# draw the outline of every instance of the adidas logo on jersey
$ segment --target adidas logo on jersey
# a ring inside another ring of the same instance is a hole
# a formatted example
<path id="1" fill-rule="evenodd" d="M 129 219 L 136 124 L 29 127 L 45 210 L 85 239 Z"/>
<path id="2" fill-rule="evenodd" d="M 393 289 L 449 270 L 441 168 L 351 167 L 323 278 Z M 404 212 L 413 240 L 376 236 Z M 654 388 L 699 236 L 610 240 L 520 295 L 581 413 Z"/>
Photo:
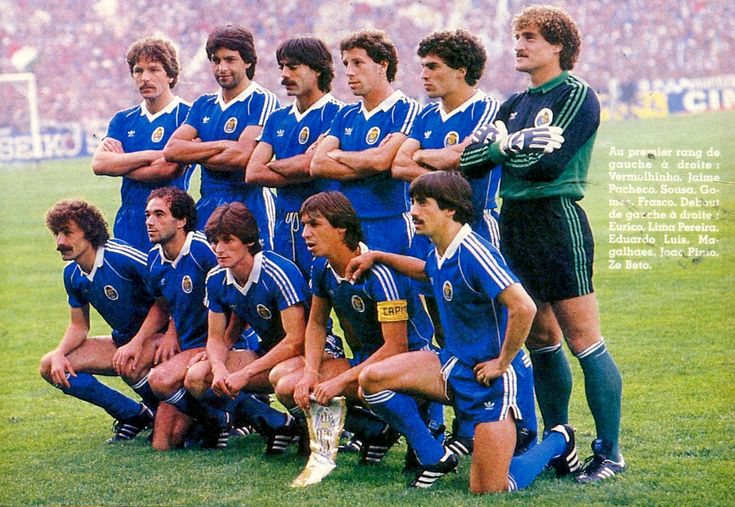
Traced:
<path id="1" fill-rule="evenodd" d="M 280 129 L 276 131 L 276 136 L 279 137 L 283 137 L 285 133 L 285 131 L 284 129 Z"/>
<path id="2" fill-rule="evenodd" d="M 134 137 L 135 133 L 135 130 L 130 130 L 127 132 L 127 136 L 130 138 Z"/>

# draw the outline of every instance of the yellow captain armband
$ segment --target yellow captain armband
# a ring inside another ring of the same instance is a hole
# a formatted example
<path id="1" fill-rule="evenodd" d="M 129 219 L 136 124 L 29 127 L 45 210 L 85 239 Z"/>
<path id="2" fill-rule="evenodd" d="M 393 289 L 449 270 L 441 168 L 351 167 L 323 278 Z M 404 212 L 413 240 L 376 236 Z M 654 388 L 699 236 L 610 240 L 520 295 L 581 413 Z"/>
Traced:
<path id="1" fill-rule="evenodd" d="M 394 300 L 392 301 L 382 301 L 377 303 L 378 322 L 399 322 L 408 320 L 407 301 L 405 300 Z"/>

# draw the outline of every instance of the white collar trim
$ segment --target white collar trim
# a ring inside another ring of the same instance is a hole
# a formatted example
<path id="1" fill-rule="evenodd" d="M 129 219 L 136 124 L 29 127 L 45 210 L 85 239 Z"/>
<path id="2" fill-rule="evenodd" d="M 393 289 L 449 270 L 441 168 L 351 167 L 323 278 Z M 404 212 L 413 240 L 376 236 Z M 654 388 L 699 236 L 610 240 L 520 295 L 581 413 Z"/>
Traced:
<path id="1" fill-rule="evenodd" d="M 445 251 L 443 256 L 439 257 L 438 253 L 435 249 L 435 254 L 437 257 L 437 264 L 440 269 L 442 264 L 448 259 L 454 256 L 459 247 L 462 242 L 472 231 L 472 230 L 469 224 L 464 224 L 457 233 Z"/>
<path id="2" fill-rule="evenodd" d="M 169 260 L 165 255 L 163 248 L 161 244 L 156 245 L 157 249 L 158 248 L 161 260 L 161 264 L 170 263 L 172 267 L 176 268 L 178 263 L 182 258 L 190 253 L 191 243 L 193 239 L 194 235 L 194 231 L 189 231 L 187 235 L 186 239 L 177 257 L 173 260 Z"/>
<path id="3" fill-rule="evenodd" d="M 394 106 L 397 101 L 405 97 L 404 93 L 400 90 L 396 90 L 378 105 L 370 111 L 367 111 L 364 104 L 364 101 L 360 101 L 361 106 L 360 111 L 365 117 L 367 119 L 378 112 L 383 111 L 387 111 Z"/>
<path id="4" fill-rule="evenodd" d="M 226 283 L 229 285 L 234 285 L 238 291 L 245 295 L 247 294 L 251 286 L 258 283 L 262 269 L 263 259 L 263 252 L 261 251 L 255 254 L 251 271 L 245 286 L 240 286 L 231 270 L 226 267 Z"/>
<path id="5" fill-rule="evenodd" d="M 305 111 L 303 113 L 299 112 L 296 101 L 294 100 L 290 111 L 295 117 L 297 121 L 300 121 L 312 111 L 323 107 L 327 103 L 333 99 L 332 93 L 327 93 L 319 99 L 313 104 Z"/>
<path id="6" fill-rule="evenodd" d="M 477 90 L 473 95 L 458 107 L 449 112 L 445 111 L 443 102 L 439 105 L 439 110 L 442 121 L 446 121 L 454 115 L 464 111 L 477 102 L 482 100 L 486 100 L 487 96 L 484 92 Z"/>
<path id="7" fill-rule="evenodd" d="M 339 283 L 347 282 L 354 285 L 355 281 L 339 276 L 336 272 L 331 266 L 327 260 L 327 265 L 332 273 L 334 277 L 337 281 Z M 361 242 L 359 244 L 360 254 L 363 254 L 369 251 L 369 249 L 365 243 Z"/>
<path id="8" fill-rule="evenodd" d="M 246 100 L 259 86 L 255 81 L 251 81 L 249 85 L 239 94 L 228 102 L 226 104 L 223 97 L 223 92 L 221 88 L 218 92 L 216 102 L 220 107 L 224 111 L 232 105 L 238 102 Z"/>
<path id="9" fill-rule="evenodd" d="M 149 121 L 151 122 L 161 116 L 172 112 L 182 101 L 180 97 L 174 95 L 167 105 L 161 110 L 156 113 L 151 113 L 147 110 L 146 101 L 143 101 L 140 106 L 141 108 L 141 116 L 146 116 Z"/>

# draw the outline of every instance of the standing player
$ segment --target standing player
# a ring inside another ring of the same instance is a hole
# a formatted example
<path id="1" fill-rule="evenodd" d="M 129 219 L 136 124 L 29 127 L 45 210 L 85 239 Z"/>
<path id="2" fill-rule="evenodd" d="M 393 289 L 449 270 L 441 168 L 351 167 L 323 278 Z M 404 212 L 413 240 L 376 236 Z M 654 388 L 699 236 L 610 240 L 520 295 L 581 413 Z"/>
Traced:
<path id="1" fill-rule="evenodd" d="M 266 245 L 270 245 L 270 229 L 272 222 L 272 193 L 260 186 L 245 184 L 245 170 L 267 117 L 278 105 L 275 95 L 253 81 L 257 59 L 252 33 L 241 26 L 228 25 L 214 28 L 210 33 L 206 43 L 206 53 L 212 65 L 212 72 L 221 89 L 219 93 L 202 95 L 195 101 L 185 122 L 173 135 L 164 150 L 167 160 L 182 163 L 199 163 L 202 167 L 200 199 L 197 204 L 198 230 L 202 229 L 215 208 L 225 203 L 234 201 L 243 202 L 254 213 L 262 229 L 261 235 Z"/>
<path id="2" fill-rule="evenodd" d="M 340 189 L 355 207 L 367 244 L 372 248 L 404 253 L 408 251 L 413 231 L 409 216 L 405 182 L 391 178 L 390 169 L 397 151 L 409 133 L 419 107 L 417 103 L 392 87 L 397 69 L 398 59 L 395 47 L 383 31 L 361 31 L 341 41 L 340 49 L 350 89 L 361 101 L 343 108 L 336 116 L 325 139 L 318 146 L 311 164 L 311 172 L 315 177 L 340 179 Z"/>
<path id="3" fill-rule="evenodd" d="M 599 122 L 600 108 L 595 92 L 583 81 L 570 73 L 579 54 L 580 36 L 575 22 L 561 9 L 545 6 L 526 7 L 514 20 L 513 28 L 516 38 L 516 70 L 530 74 L 531 86 L 527 91 L 513 95 L 502 106 L 497 118 L 503 122 L 477 133 L 482 142 L 469 146 L 462 157 L 462 167 L 472 171 L 502 162 L 503 176 L 500 192 L 503 202 L 500 224 L 503 251 L 510 266 L 537 302 L 538 310 L 528 342 L 534 366 L 539 404 L 546 428 L 568 422 L 568 406 L 572 384 L 571 370 L 561 347 L 562 336 L 580 363 L 584 375 L 587 400 L 596 425 L 597 438 L 592 444 L 593 454 L 578 477 L 578 482 L 592 482 L 607 478 L 623 471 L 626 465 L 618 446 L 621 411 L 622 383 L 619 371 L 602 338 L 596 299 L 592 283 L 594 240 L 586 215 L 577 202 L 583 198 L 592 150 Z"/>
<path id="4" fill-rule="evenodd" d="M 251 212 L 242 203 L 230 203 L 217 208 L 206 224 L 205 233 L 213 246 L 219 267 L 211 271 L 207 278 L 208 334 L 206 359 L 190 365 L 186 377 L 187 390 L 196 397 L 209 403 L 224 405 L 228 399 L 233 398 L 247 417 L 265 434 L 267 442 L 266 454 L 280 454 L 298 433 L 298 426 L 291 416 L 274 409 L 250 394 L 273 392 L 268 378 L 271 368 L 280 363 L 303 353 L 304 335 L 308 310 L 307 305 L 308 288 L 304 277 L 293 263 L 272 251 L 261 251 L 257 222 Z M 233 344 L 229 337 L 235 336 L 243 324 L 249 324 L 262 340 L 258 347 L 247 350 L 230 350 Z M 235 331 L 227 331 L 233 325 Z"/>
<path id="5" fill-rule="evenodd" d="M 153 437 L 153 447 L 158 450 L 167 450 L 179 445 L 188 426 L 188 415 L 198 415 L 187 397 L 183 384 L 187 365 L 193 356 L 204 349 L 207 336 L 207 311 L 204 305 L 205 287 L 205 278 L 210 269 L 216 266 L 216 258 L 203 234 L 195 231 L 196 211 L 193 199 L 183 190 L 172 187 L 165 187 L 151 191 L 146 208 L 146 222 L 150 239 L 156 245 L 148 254 L 149 284 L 151 292 L 167 306 L 178 340 L 168 352 L 170 359 L 153 368 L 149 375 L 149 383 L 158 398 L 164 402 L 160 405 L 156 418 Z M 212 438 L 208 446 L 217 447 L 222 433 L 229 428 L 229 420 L 226 413 L 218 412 L 211 416 L 214 420 L 208 421 L 214 429 Z"/>
<path id="6" fill-rule="evenodd" d="M 344 195 L 338 192 L 323 192 L 307 199 L 300 210 L 304 229 L 303 234 L 307 245 L 316 259 L 313 266 L 311 282 L 313 297 L 306 333 L 305 368 L 278 380 L 276 391 L 285 406 L 308 407 L 311 393 L 319 404 L 327 404 L 336 396 L 344 395 L 351 404 L 361 404 L 357 381 L 361 371 L 368 365 L 408 350 L 431 350 L 432 324 L 417 295 L 411 289 L 409 281 L 385 266 L 376 265 L 359 280 L 350 283 L 344 277 L 344 271 L 350 260 L 367 249 L 362 243 L 360 225 L 354 209 Z M 369 420 L 363 417 L 360 422 L 366 427 L 354 432 L 364 444 L 361 451 L 363 462 L 379 463 L 398 435 L 384 423 L 367 424 Z M 325 359 L 323 353 L 327 332 L 328 318 L 333 307 L 354 357 L 350 360 L 341 358 Z"/>
<path id="7" fill-rule="evenodd" d="M 181 166 L 164 160 L 163 149 L 172 133 L 184 122 L 190 106 L 171 92 L 177 81 L 180 68 L 175 49 L 170 41 L 154 38 L 147 38 L 136 41 L 128 50 L 126 58 L 134 81 L 144 101 L 136 106 L 116 113 L 110 122 L 106 136 L 99 145 L 92 160 L 92 169 L 96 175 L 122 176 L 121 205 L 114 222 L 114 235 L 146 253 L 152 246 L 147 236 L 145 224 L 145 207 L 146 199 L 151 190 L 158 187 L 172 185 L 185 189 L 188 185 L 188 174 L 182 174 Z"/>
<path id="8" fill-rule="evenodd" d="M 299 211 L 302 203 L 307 197 L 331 188 L 337 183 L 332 180 L 316 179 L 310 175 L 309 168 L 316 144 L 323 136 L 342 104 L 329 93 L 334 73 L 331 54 L 322 40 L 311 37 L 298 37 L 287 40 L 276 50 L 276 58 L 281 69 L 282 82 L 289 96 L 296 97 L 293 104 L 278 110 L 269 116 L 246 171 L 246 182 L 277 188 L 274 250 L 297 264 L 305 277 L 309 276 L 312 258 L 302 238 Z"/>
<path id="9" fill-rule="evenodd" d="M 417 423 L 416 395 L 436 401 L 451 401 L 460 425 L 474 425 L 474 448 L 470 473 L 470 490 L 474 493 L 498 492 L 525 488 L 550 463 L 561 473 L 569 473 L 571 465 L 578 464 L 573 428 L 567 425 L 555 426 L 543 442 L 514 457 L 523 428 L 530 429 L 535 438 L 536 425 L 532 374 L 529 361 L 522 347 L 531 325 L 535 311 L 534 303 L 506 266 L 500 252 L 474 232 L 468 224 L 473 215 L 470 185 L 457 173 L 439 171 L 420 176 L 411 184 L 412 214 L 417 233 L 429 236 L 435 246 L 425 260 L 373 251 L 353 261 L 346 275 L 353 280 L 377 262 L 383 262 L 406 274 L 431 281 L 446 333 L 446 345 L 438 355 L 419 351 L 398 355 L 364 368 L 359 380 L 365 399 L 373 410 L 404 434 L 423 467 L 412 483 L 413 487 L 427 488 L 458 465 L 457 457 L 433 438 L 427 427 Z"/>
<path id="10" fill-rule="evenodd" d="M 157 401 L 148 387 L 146 374 L 154 360 L 154 348 L 162 339 L 158 331 L 167 322 L 167 316 L 146 290 L 146 276 L 145 255 L 120 240 L 110 239 L 106 222 L 97 208 L 85 201 L 70 201 L 57 202 L 46 215 L 46 223 L 56 239 L 57 249 L 65 261 L 71 261 L 64 270 L 64 282 L 70 308 L 70 324 L 56 349 L 46 354 L 41 361 L 40 374 L 47 381 L 67 394 L 100 406 L 117 420 L 115 436 L 110 439 L 110 443 L 132 439 L 153 421 L 153 414 L 146 405 L 137 402 L 99 382 L 93 374 L 114 375 L 119 373 L 153 409 Z M 149 337 L 147 345 L 136 358 L 135 363 L 123 369 L 114 365 L 118 348 L 134 340 Z M 89 308 L 91 304 L 112 328 L 111 336 L 89 337 L 90 321 Z"/>
<path id="11" fill-rule="evenodd" d="M 421 77 L 429 97 L 441 100 L 425 106 L 415 121 L 409 138 L 401 145 L 392 167 L 393 177 L 403 179 L 409 182 L 424 173 L 437 170 L 457 170 L 463 149 L 469 144 L 472 132 L 484 125 L 493 121 L 500 103 L 475 88 L 482 75 L 486 60 L 485 49 L 477 37 L 464 30 L 433 32 L 420 42 L 417 53 L 421 60 L 422 70 Z M 498 247 L 497 212 L 496 196 L 500 179 L 500 170 L 486 173 L 480 177 L 468 179 L 472 188 L 475 213 L 471 226 L 473 230 Z"/>

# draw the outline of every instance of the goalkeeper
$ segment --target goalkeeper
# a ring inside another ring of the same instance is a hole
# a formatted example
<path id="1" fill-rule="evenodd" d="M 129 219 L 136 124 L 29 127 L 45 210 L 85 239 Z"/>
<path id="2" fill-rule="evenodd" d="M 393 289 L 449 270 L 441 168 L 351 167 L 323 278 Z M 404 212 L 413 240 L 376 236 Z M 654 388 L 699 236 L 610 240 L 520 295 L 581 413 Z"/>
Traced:
<path id="1" fill-rule="evenodd" d="M 557 425 L 568 423 L 568 406 L 572 388 L 572 373 L 561 346 L 562 336 L 579 361 L 584 374 L 585 392 L 596 426 L 597 437 L 592 444 L 593 453 L 576 479 L 580 482 L 594 482 L 622 472 L 625 466 L 618 444 L 620 426 L 622 381 L 619 371 L 601 335 L 598 311 L 592 280 L 593 258 L 593 238 L 586 215 L 578 203 L 584 196 L 591 155 L 599 123 L 600 107 L 594 91 L 583 81 L 570 73 L 579 55 L 580 37 L 576 24 L 562 9 L 546 6 L 533 6 L 525 9 L 514 19 L 516 70 L 527 73 L 531 82 L 528 90 L 511 96 L 501 107 L 495 124 L 479 128 L 461 157 L 460 168 L 469 178 L 480 175 L 500 163 L 503 167 L 500 195 L 503 201 L 500 217 L 501 249 L 509 266 L 535 301 L 538 309 L 527 343 L 533 363 L 536 392 L 546 431 Z"/>

